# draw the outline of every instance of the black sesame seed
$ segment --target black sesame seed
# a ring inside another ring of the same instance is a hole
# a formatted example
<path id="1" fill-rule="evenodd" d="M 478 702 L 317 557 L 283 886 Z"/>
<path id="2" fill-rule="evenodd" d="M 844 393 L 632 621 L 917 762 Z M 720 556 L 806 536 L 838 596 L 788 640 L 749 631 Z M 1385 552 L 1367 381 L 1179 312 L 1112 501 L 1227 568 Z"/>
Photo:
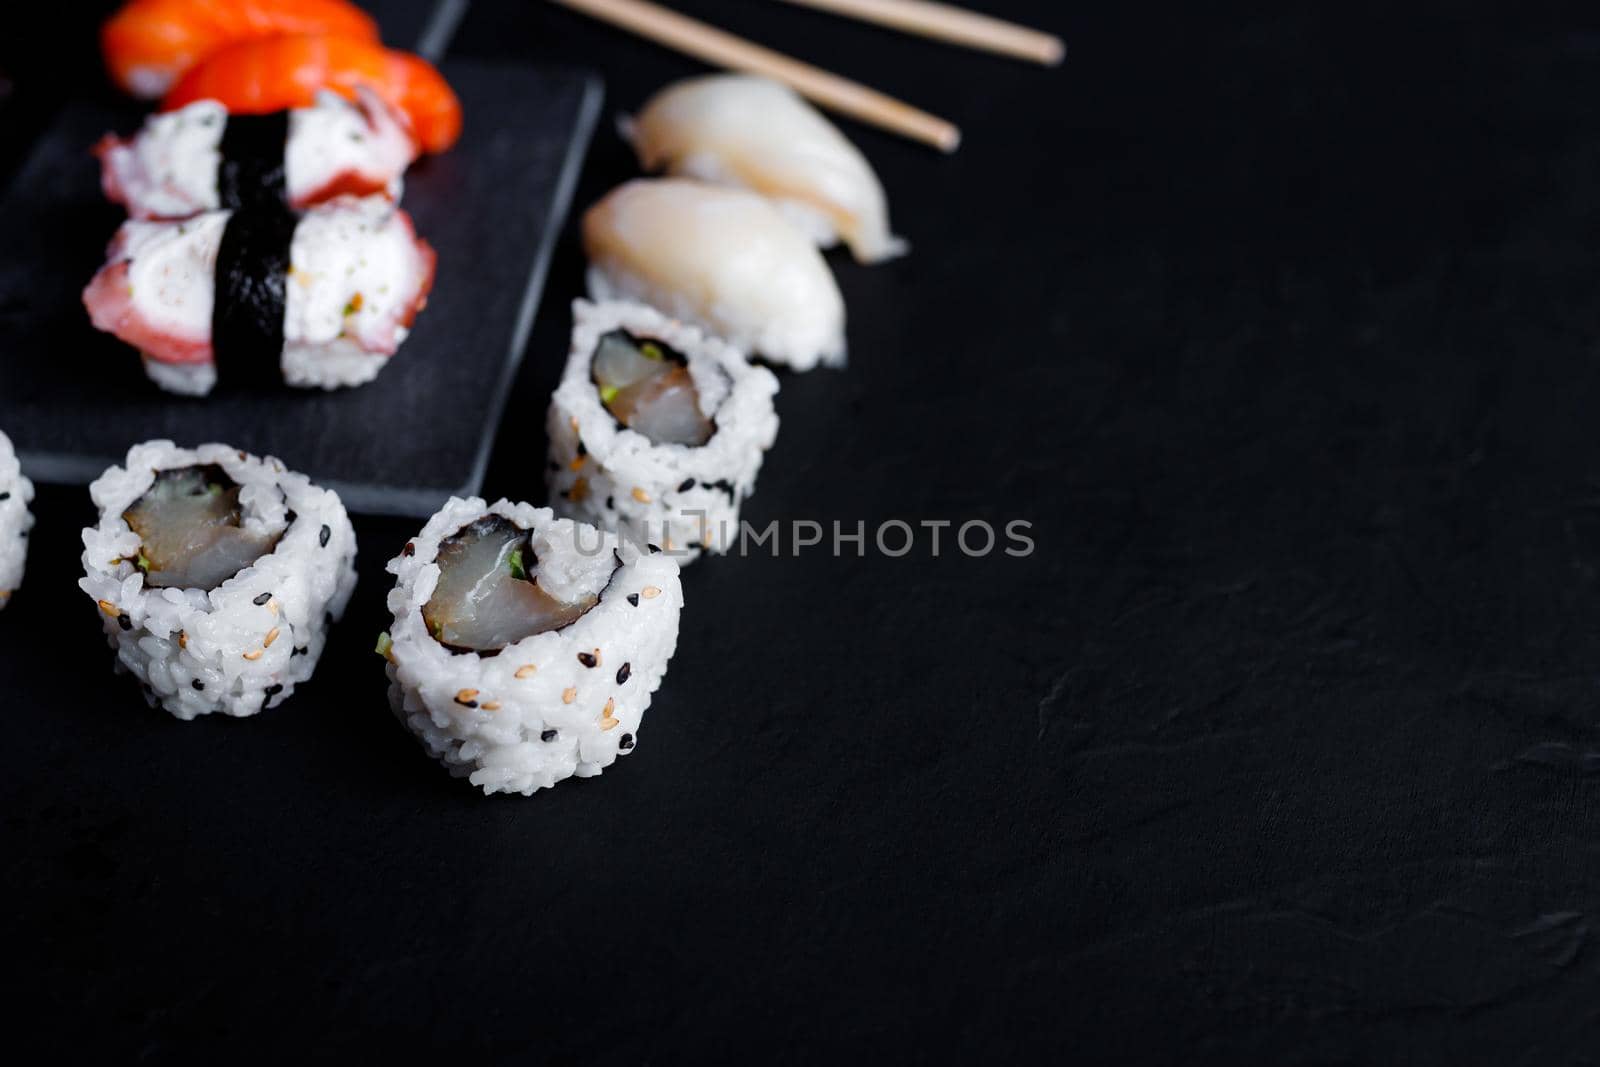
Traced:
<path id="1" fill-rule="evenodd" d="M 605 506 L 609 510 L 615 510 L 614 497 L 608 496 L 606 499 Z"/>
<path id="2" fill-rule="evenodd" d="M 583 441 L 580 439 L 577 444 L 577 456 L 587 456 L 587 449 Z"/>
<path id="3" fill-rule="evenodd" d="M 616 674 L 616 681 L 618 685 L 625 684 L 631 675 L 631 664 L 625 662 Z"/>
<path id="4" fill-rule="evenodd" d="M 635 741 L 632 733 L 626 733 L 619 739 L 619 749 L 622 751 L 629 751 L 634 747 Z"/>
<path id="5" fill-rule="evenodd" d="M 587 668 L 593 668 L 597 666 L 598 660 L 594 654 L 587 652 L 579 652 L 577 655 L 578 660 Z"/>
<path id="6" fill-rule="evenodd" d="M 631 605 L 637 607 L 639 603 L 639 594 L 637 593 L 627 594 L 627 599 Z"/>
<path id="7" fill-rule="evenodd" d="M 554 729 L 547 729 L 542 732 L 540 736 L 541 741 L 548 743 L 557 739 L 558 731 Z"/>
<path id="8" fill-rule="evenodd" d="M 271 592 L 264 592 L 255 597 L 252 602 L 255 606 L 263 606 L 271 600 L 272 596 Z"/>
<path id="9" fill-rule="evenodd" d="M 9 491 L 0 492 L 0 503 L 10 499 L 11 494 Z"/>
<path id="10" fill-rule="evenodd" d="M 291 658 L 302 655 L 308 654 L 308 648 L 297 646 L 291 649 Z"/>
<path id="11" fill-rule="evenodd" d="M 264 691 L 267 696 L 270 697 L 282 691 L 284 687 L 282 684 L 274 684 L 267 687 Z"/>
<path id="12" fill-rule="evenodd" d="M 651 554 L 658 554 L 662 551 L 660 547 L 654 544 L 650 544 L 647 546 Z"/>
<path id="13" fill-rule="evenodd" d="M 329 526 L 325 524 L 321 526 L 319 534 L 319 543 L 321 547 L 327 547 L 331 537 L 331 530 Z"/>
<path id="14" fill-rule="evenodd" d="M 688 478 L 677 487 L 677 492 L 684 492 L 693 488 L 695 484 L 695 478 Z"/>
<path id="15" fill-rule="evenodd" d="M 118 624 L 123 631 L 130 631 L 132 628 L 131 618 L 126 613 L 118 614 L 117 620 Z"/>
<path id="16" fill-rule="evenodd" d="M 198 679 L 194 679 L 191 683 L 192 688 L 197 691 L 203 691 L 205 687 L 203 682 Z"/>

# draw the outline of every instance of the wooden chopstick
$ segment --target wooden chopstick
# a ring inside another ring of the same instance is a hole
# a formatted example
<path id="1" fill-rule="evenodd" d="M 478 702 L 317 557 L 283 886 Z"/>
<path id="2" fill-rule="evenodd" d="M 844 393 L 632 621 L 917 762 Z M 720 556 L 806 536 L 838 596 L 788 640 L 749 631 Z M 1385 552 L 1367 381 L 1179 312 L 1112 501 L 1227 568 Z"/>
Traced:
<path id="1" fill-rule="evenodd" d="M 1059 65 L 1065 55 L 1065 44 L 1057 36 L 947 4 L 921 0 L 785 0 L 789 3 L 859 19 L 902 31 L 976 49 L 1027 60 L 1047 66 Z"/>
<path id="2" fill-rule="evenodd" d="M 778 80 L 827 108 L 951 153 L 959 145 L 961 134 L 956 125 L 861 84 L 797 60 L 645 0 L 553 0 L 558 3 L 717 66 L 761 75 Z"/>

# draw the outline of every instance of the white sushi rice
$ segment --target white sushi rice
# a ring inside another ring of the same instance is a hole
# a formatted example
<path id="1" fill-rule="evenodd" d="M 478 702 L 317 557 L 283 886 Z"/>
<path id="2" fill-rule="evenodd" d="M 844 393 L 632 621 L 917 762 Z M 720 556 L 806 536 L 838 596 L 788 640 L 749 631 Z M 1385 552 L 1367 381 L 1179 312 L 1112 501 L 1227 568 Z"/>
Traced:
<path id="1" fill-rule="evenodd" d="M 398 580 L 387 601 L 394 616 L 387 650 L 390 702 L 397 715 L 447 769 L 489 793 L 532 793 L 570 777 L 596 776 L 634 746 L 644 714 L 676 648 L 682 597 L 677 564 L 670 558 L 526 504 L 452 498 L 388 567 Z M 493 513 L 532 533 L 539 585 L 554 596 L 571 599 L 578 593 L 599 590 L 599 603 L 567 627 L 527 637 L 492 655 L 453 652 L 430 635 L 422 612 L 439 582 L 439 543 L 473 522 Z"/>
<path id="2" fill-rule="evenodd" d="M 770 370 L 749 364 L 734 347 L 641 304 L 619 302 L 592 304 L 581 300 L 574 302 L 574 326 L 566 370 L 549 408 L 550 465 L 546 473 L 553 505 L 560 513 L 618 531 L 638 544 L 656 544 L 683 563 L 697 558 L 702 549 L 722 553 L 738 536 L 740 503 L 753 493 L 764 452 L 775 442 L 779 421 L 772 402 L 779 383 Z M 619 423 L 604 406 L 592 375 L 593 356 L 602 336 L 620 328 L 636 338 L 657 340 L 685 356 L 703 414 L 714 421 L 715 432 L 704 445 L 658 444 Z"/>
<path id="3" fill-rule="evenodd" d="M 165 440 L 134 445 L 122 467 L 113 466 L 89 487 L 100 515 L 98 524 L 83 531 L 85 577 L 78 584 L 93 602 L 120 669 L 130 672 L 144 684 L 147 701 L 184 720 L 215 712 L 243 717 L 280 704 L 313 673 L 324 646 L 328 624 L 341 616 L 355 584 L 355 534 L 337 494 L 320 488 L 272 457 L 258 458 L 219 443 L 184 450 Z M 212 590 L 145 587 L 143 574 L 135 565 L 142 541 L 121 516 L 152 486 L 158 471 L 216 464 L 239 485 L 243 526 L 253 532 L 282 534 L 274 549 Z"/>
<path id="4" fill-rule="evenodd" d="M 10 440 L 4 433 L 0 433 L 0 609 L 4 608 L 21 584 L 25 567 L 29 532 L 33 524 L 33 518 L 28 508 L 34 492 L 31 482 L 23 476 Z"/>

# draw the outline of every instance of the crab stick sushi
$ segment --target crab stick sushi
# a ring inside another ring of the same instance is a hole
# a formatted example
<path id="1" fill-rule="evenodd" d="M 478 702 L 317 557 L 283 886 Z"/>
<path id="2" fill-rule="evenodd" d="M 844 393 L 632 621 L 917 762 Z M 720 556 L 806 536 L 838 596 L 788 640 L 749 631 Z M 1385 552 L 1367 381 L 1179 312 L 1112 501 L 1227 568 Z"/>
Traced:
<path id="1" fill-rule="evenodd" d="M 257 115 L 232 115 L 216 100 L 197 101 L 178 110 L 149 116 L 140 132 L 129 138 L 105 137 L 95 149 L 102 165 L 102 185 L 107 198 L 124 206 L 135 219 L 181 219 L 206 211 L 264 204 L 301 209 L 341 196 L 379 194 L 398 200 L 403 173 L 416 156 L 406 117 L 368 89 L 360 88 L 352 101 L 331 92 L 319 92 L 311 106 Z"/>
<path id="2" fill-rule="evenodd" d="M 387 567 L 397 580 L 387 600 L 394 620 L 377 647 L 386 660 L 393 711 L 450 772 L 489 793 L 531 793 L 571 777 L 593 777 L 635 748 L 643 716 L 676 648 L 682 597 L 677 564 L 667 555 L 526 504 L 452 498 Z"/>
<path id="3" fill-rule="evenodd" d="M 21 583 L 26 561 L 29 531 L 34 523 L 28 506 L 33 497 L 33 485 L 22 473 L 9 438 L 0 432 L 0 609 L 4 608 Z"/>
<path id="4" fill-rule="evenodd" d="M 697 558 L 701 551 L 724 552 L 738 534 L 740 503 L 752 494 L 765 451 L 773 445 L 779 425 L 773 402 L 779 383 L 768 369 L 751 364 L 734 348 L 642 305 L 625 303 L 591 304 L 579 300 L 574 307 L 575 324 L 566 370 L 551 402 L 547 423 L 550 451 L 547 480 L 558 512 L 621 532 L 637 543 L 658 545 L 682 563 Z"/>
<path id="5" fill-rule="evenodd" d="M 751 192 L 679 179 L 638 179 L 620 186 L 588 210 L 582 223 L 590 294 L 596 300 L 636 300 L 718 335 L 741 350 L 800 371 L 845 363 L 844 303 L 833 276 L 810 237 L 763 197 Z"/>
<path id="6" fill-rule="evenodd" d="M 136 96 L 153 99 L 164 95 L 184 72 L 219 48 L 238 41 L 280 34 L 323 33 L 376 42 L 379 30 L 370 16 L 346 0 L 132 0 L 121 7 L 102 27 L 101 40 L 105 61 L 114 81 L 124 90 Z"/>
<path id="7" fill-rule="evenodd" d="M 725 74 L 689 78 L 656 93 L 636 117 L 621 124 L 644 169 L 750 189 L 766 196 L 824 248 L 842 240 L 859 262 L 878 262 L 905 252 L 906 244 L 891 233 L 884 189 L 866 158 L 822 114 L 786 85 L 757 75 Z"/>
<path id="8" fill-rule="evenodd" d="M 355 583 L 355 535 L 339 497 L 269 457 L 256 457 L 219 443 L 184 450 L 165 440 L 133 446 L 123 466 L 112 466 L 89 487 L 100 518 L 82 533 L 84 577 L 78 584 L 93 603 L 120 670 L 131 673 L 143 684 L 147 701 L 184 720 L 211 713 L 245 717 L 281 703 L 315 671 L 329 624 L 341 616 Z"/>
<path id="9" fill-rule="evenodd" d="M 463 120 L 459 100 L 439 71 L 419 55 L 388 49 L 371 41 L 332 36 L 304 35 L 249 39 L 217 50 L 189 71 L 163 99 L 163 109 L 172 110 L 202 99 L 217 99 L 232 113 L 262 113 L 309 106 L 320 89 L 330 89 L 351 97 L 359 87 L 369 88 L 407 116 L 413 136 L 423 151 L 435 153 L 448 149 L 458 138 Z"/>
<path id="10" fill-rule="evenodd" d="M 164 390 L 189 395 L 206 395 L 220 378 L 253 385 L 279 378 L 292 386 L 331 388 L 363 384 L 375 377 L 404 340 L 432 285 L 434 251 L 415 235 L 407 214 L 383 197 L 332 200 L 298 217 L 285 211 L 213 211 L 179 222 L 129 221 L 122 226 L 109 248 L 108 261 L 84 290 L 83 299 L 93 324 L 138 349 L 147 375 Z"/>

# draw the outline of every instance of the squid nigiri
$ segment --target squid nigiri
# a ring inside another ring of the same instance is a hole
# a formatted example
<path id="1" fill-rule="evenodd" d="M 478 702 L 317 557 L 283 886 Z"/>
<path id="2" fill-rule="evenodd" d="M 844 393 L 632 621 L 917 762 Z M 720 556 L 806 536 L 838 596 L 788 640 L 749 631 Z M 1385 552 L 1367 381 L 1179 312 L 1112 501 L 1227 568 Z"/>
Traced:
<path id="1" fill-rule="evenodd" d="M 458 138 L 463 116 L 458 98 L 440 73 L 423 58 L 366 41 L 323 35 L 287 35 L 240 42 L 217 50 L 187 72 L 162 101 L 163 110 L 173 110 L 202 99 L 217 99 L 232 113 L 262 113 L 311 106 L 319 89 L 327 88 L 350 98 L 363 85 L 407 115 L 413 136 L 425 152 L 443 152 Z"/>
<path id="2" fill-rule="evenodd" d="M 843 239 L 857 260 L 871 264 L 905 252 L 906 244 L 891 233 L 884 189 L 867 160 L 826 118 L 791 89 L 771 79 L 746 75 L 710 75 L 683 80 L 657 93 L 636 117 L 621 124 L 644 168 L 752 190 L 768 197 L 825 248 Z"/>
<path id="3" fill-rule="evenodd" d="M 253 383 L 278 374 L 291 386 L 331 388 L 361 384 L 375 377 L 405 338 L 430 289 L 435 259 L 432 249 L 415 235 L 408 215 L 382 196 L 333 200 L 298 216 L 286 211 L 214 211 L 179 222 L 127 221 L 116 234 L 105 265 L 87 286 L 82 297 L 94 325 L 140 350 L 147 376 L 164 390 L 191 395 L 210 393 L 220 374 Z"/>
<path id="4" fill-rule="evenodd" d="M 816 245 L 765 198 L 750 192 L 681 179 L 640 179 L 623 184 L 588 210 L 583 221 L 583 240 L 589 261 L 588 288 L 597 300 L 630 299 L 650 304 L 667 314 L 700 326 L 741 349 L 800 370 L 845 363 L 844 300 Z"/>
<path id="5" fill-rule="evenodd" d="M 102 164 L 102 185 L 106 196 L 138 219 L 179 219 L 205 211 L 263 203 L 299 210 L 344 195 L 383 194 L 398 200 L 402 174 L 416 155 L 406 118 L 363 86 L 351 102 L 332 92 L 319 92 L 313 106 L 261 116 L 231 116 L 216 100 L 201 100 L 172 112 L 152 115 L 138 134 L 128 138 L 105 136 L 95 150 Z"/>
<path id="6" fill-rule="evenodd" d="M 222 46 L 243 40 L 279 34 L 323 33 L 376 42 L 379 32 L 373 19 L 347 0 L 130 0 L 104 24 L 101 34 L 102 50 L 111 76 L 120 87 L 135 96 L 152 99 L 161 97 L 188 69 Z"/>

